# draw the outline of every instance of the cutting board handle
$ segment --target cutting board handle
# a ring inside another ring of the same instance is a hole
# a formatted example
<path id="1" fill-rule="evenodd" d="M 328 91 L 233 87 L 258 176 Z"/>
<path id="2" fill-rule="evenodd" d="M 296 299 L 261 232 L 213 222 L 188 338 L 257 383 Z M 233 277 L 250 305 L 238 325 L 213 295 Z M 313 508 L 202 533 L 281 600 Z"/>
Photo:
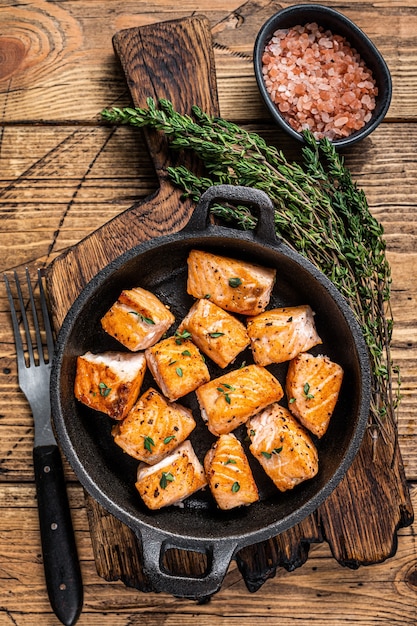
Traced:
<path id="1" fill-rule="evenodd" d="M 177 111 L 182 114 L 190 114 L 192 105 L 196 105 L 209 114 L 218 112 L 217 89 L 213 48 L 209 21 L 204 15 L 191 17 L 122 30 L 113 36 L 113 46 L 122 66 L 134 105 L 138 107 L 147 107 L 147 98 L 152 97 L 156 102 L 161 98 L 170 100 Z M 176 155 L 169 150 L 167 138 L 161 133 L 149 132 L 145 131 L 145 136 L 158 178 L 162 184 L 166 178 L 167 165 L 175 165 Z M 183 163 L 183 155 L 179 155 L 180 162 Z"/>

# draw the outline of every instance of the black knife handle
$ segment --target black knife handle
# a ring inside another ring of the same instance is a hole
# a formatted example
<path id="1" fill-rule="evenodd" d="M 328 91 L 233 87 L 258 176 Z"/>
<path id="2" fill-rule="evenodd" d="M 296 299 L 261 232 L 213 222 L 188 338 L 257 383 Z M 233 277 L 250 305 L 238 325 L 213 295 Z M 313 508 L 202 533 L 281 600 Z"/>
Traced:
<path id="1" fill-rule="evenodd" d="M 75 624 L 81 612 L 83 601 L 83 590 L 80 566 L 77 552 L 60 451 L 56 445 L 46 445 L 33 448 L 33 455 L 40 528 L 44 567 L 46 584 L 50 603 L 55 613 L 62 623 L 68 626 Z"/>

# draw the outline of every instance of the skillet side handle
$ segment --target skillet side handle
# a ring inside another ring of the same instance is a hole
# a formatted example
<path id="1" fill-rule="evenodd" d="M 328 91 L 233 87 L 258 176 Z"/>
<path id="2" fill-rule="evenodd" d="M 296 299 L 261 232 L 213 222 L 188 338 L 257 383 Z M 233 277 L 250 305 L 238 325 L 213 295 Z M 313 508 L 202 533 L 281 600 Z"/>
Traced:
<path id="1" fill-rule="evenodd" d="M 274 205 L 272 201 L 266 193 L 260 190 L 250 187 L 230 185 L 216 185 L 209 188 L 202 195 L 190 219 L 185 228 L 188 231 L 200 231 L 205 230 L 209 227 L 210 207 L 215 201 L 226 201 L 232 205 L 242 204 L 246 206 L 252 206 L 256 209 L 258 220 L 255 230 L 256 236 L 264 242 L 277 243 L 277 238 L 275 233 L 274 216 Z"/>
<path id="2" fill-rule="evenodd" d="M 201 601 L 206 601 L 219 590 L 221 586 L 237 547 L 236 542 L 215 542 L 211 544 L 198 540 L 194 540 L 189 537 L 172 539 L 154 529 L 145 528 L 141 528 L 139 538 L 142 544 L 143 569 L 155 592 L 164 592 L 179 598 Z M 172 548 L 177 548 L 206 554 L 208 563 L 206 572 L 200 576 L 179 575 L 170 573 L 163 565 L 164 552 Z"/>

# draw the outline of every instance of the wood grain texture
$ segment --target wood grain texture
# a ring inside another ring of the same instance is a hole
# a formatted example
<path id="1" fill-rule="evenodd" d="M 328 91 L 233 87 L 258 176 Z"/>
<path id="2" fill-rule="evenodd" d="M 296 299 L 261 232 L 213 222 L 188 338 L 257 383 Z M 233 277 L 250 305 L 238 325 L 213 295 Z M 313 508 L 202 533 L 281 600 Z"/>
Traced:
<path id="1" fill-rule="evenodd" d="M 369 434 L 365 437 L 361 452 L 347 476 L 319 511 L 306 522 L 308 530 L 312 525 L 319 527 L 313 538 L 318 541 L 322 531 L 336 559 L 342 564 L 353 567 L 385 560 L 395 552 L 397 528 L 411 523 L 413 515 L 400 454 L 397 447 L 396 430 L 392 424 L 387 424 L 386 438 L 393 445 L 376 448 Z M 213 98 L 214 68 L 208 22 L 197 17 L 141 28 L 124 30 L 114 37 L 115 50 L 121 60 L 134 104 L 144 106 L 147 96 L 168 98 L 182 113 L 190 113 L 194 103 L 215 111 L 218 103 Z M 178 221 L 171 221 L 180 213 L 187 220 L 187 205 L 179 204 L 180 196 L 167 180 L 166 169 L 172 158 L 166 139 L 151 131 L 145 135 L 161 186 L 161 191 L 142 204 L 127 211 L 55 260 L 48 269 L 48 285 L 52 300 L 52 312 L 59 324 L 75 296 L 72 289 L 80 287 L 80 280 L 87 282 L 87 268 L 91 277 L 117 254 L 132 247 L 132 226 L 140 216 L 142 237 L 147 238 L 178 230 Z M 284 534 L 271 551 L 271 541 L 247 550 L 237 560 L 250 589 L 262 585 L 276 567 L 285 562 L 290 569 L 300 565 L 307 559 L 307 546 L 312 537 L 301 528 Z M 100 546 L 114 544 L 114 554 L 120 555 L 123 543 L 116 530 L 117 520 L 101 529 L 99 521 L 107 518 L 98 514 L 99 508 L 94 501 L 89 501 L 96 524 L 92 530 L 93 544 L 97 544 L 97 556 L 101 555 Z M 106 554 L 99 567 L 103 577 L 114 580 L 113 568 Z M 136 562 L 126 558 L 122 579 L 134 580 Z M 169 53 L 165 62 L 154 67 L 154 58 L 160 58 L 160 41 L 169 42 Z M 128 553 L 132 551 L 135 536 L 120 525 L 120 533 L 128 537 Z M 199 50 L 196 63 L 189 61 L 190 49 Z M 375 531 L 369 532 L 368 515 L 375 521 Z M 140 590 L 147 590 L 140 574 L 137 580 Z M 367 460 L 375 454 L 375 461 L 370 467 Z M 117 569 L 121 565 L 117 556 Z M 173 196 L 175 205 L 170 202 Z"/>
<path id="2" fill-rule="evenodd" d="M 125 128 L 110 129 L 99 122 L 99 111 L 108 105 L 129 105 L 131 97 L 112 45 L 112 36 L 122 29 L 203 13 L 208 17 L 213 37 L 219 107 L 224 116 L 260 133 L 294 159 L 299 157 L 299 148 L 272 126 L 258 96 L 252 69 L 252 42 L 257 29 L 282 3 L 262 1 L 244 3 L 189 1 L 175 8 L 165 1 L 116 3 L 100 0 L 69 0 L 65 2 L 30 1 L 0 4 L 0 270 L 48 265 L 56 256 L 132 206 L 142 203 L 160 188 L 143 132 Z M 91 507 L 67 463 L 65 467 L 85 586 L 85 604 L 79 625 L 184 624 L 255 624 L 261 619 L 268 624 L 323 624 L 337 626 L 343 621 L 362 626 L 416 624 L 417 582 L 416 522 L 392 532 L 397 522 L 408 519 L 410 507 L 398 508 L 386 519 L 361 524 L 356 531 L 367 536 L 370 553 L 356 552 L 356 560 L 375 559 L 375 547 L 393 555 L 384 562 L 357 569 L 338 565 L 316 519 L 309 518 L 287 543 L 283 536 L 258 547 L 256 553 L 242 551 L 226 577 L 221 590 L 206 606 L 173 599 L 165 594 L 140 593 L 140 552 L 120 528 L 112 529 L 106 512 Z M 416 240 L 416 73 L 415 1 L 410 0 L 373 5 L 369 2 L 331 3 L 357 22 L 382 50 L 393 74 L 394 96 L 386 121 L 373 135 L 344 155 L 353 175 L 367 195 L 373 214 L 383 222 L 393 277 L 392 304 L 395 321 L 392 354 L 401 371 L 402 396 L 397 425 L 401 459 L 415 509 L 417 502 L 417 434 L 415 345 L 417 339 L 415 274 L 417 269 Z M 17 386 L 15 355 L 4 291 L 0 284 L 0 390 L 3 400 L 0 416 L 0 624 L 57 625 L 45 592 L 38 531 L 32 460 L 33 427 L 29 409 Z M 402 500 L 404 483 L 396 481 L 393 494 L 371 477 L 359 487 L 373 486 L 375 498 Z M 333 543 L 338 523 L 352 522 L 352 513 L 359 504 L 350 494 L 335 526 L 325 528 Z M 378 452 L 378 471 L 391 473 L 392 440 L 384 452 Z M 108 553 L 104 530 L 113 537 L 122 537 L 123 552 Z M 355 553 L 357 546 L 349 545 L 337 555 L 342 560 Z M 135 579 L 129 579 L 125 560 L 131 560 Z M 198 566 L 187 559 L 179 564 L 184 568 Z"/>

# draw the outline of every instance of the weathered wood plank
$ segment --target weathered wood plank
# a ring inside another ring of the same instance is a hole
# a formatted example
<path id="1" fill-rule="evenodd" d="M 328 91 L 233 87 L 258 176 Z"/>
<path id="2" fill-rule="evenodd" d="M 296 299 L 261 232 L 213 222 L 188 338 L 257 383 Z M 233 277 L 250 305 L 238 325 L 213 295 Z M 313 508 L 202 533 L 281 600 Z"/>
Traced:
<path id="1" fill-rule="evenodd" d="M 78 625 L 126 626 L 144 622 L 150 625 L 166 624 L 191 626 L 198 617 L 198 624 L 220 626 L 241 623 L 252 625 L 260 619 L 271 626 L 278 623 L 288 626 L 305 623 L 329 626 L 338 626 L 345 620 L 360 626 L 375 626 L 376 622 L 393 626 L 413 626 L 415 622 L 415 605 L 417 598 L 417 571 L 415 559 L 415 539 L 413 528 L 400 529 L 396 556 L 385 563 L 353 570 L 339 566 L 330 553 L 326 543 L 311 546 L 307 564 L 291 573 L 281 568 L 257 593 L 249 594 L 235 565 L 231 566 L 221 590 L 208 604 L 198 605 L 189 601 L 175 599 L 165 594 L 142 593 L 119 582 L 106 583 L 96 573 L 81 488 L 74 486 L 69 488 L 69 493 L 85 585 L 85 605 Z M 34 486 L 18 484 L 7 486 L 0 484 L 0 622 L 6 626 L 36 626 L 40 623 L 50 626 L 58 624 L 51 612 L 42 581 L 42 566 L 38 536 Z M 411 491 L 414 506 L 417 506 L 417 489 Z"/>
<path id="2" fill-rule="evenodd" d="M 257 94 L 251 63 L 253 36 L 262 21 L 283 4 L 262 0 L 243 4 L 220 0 L 207 3 L 187 1 L 179 7 L 168 6 L 166 1 L 109 3 L 98 0 L 69 0 L 64 3 L 37 1 L 25 3 L 0 3 L 0 121 L 1 126 L 0 211 L 0 270 L 39 260 L 44 263 L 153 191 L 157 182 L 141 133 L 126 129 L 111 130 L 99 124 L 99 111 L 105 106 L 130 104 L 130 97 L 111 45 L 111 36 L 120 29 L 203 12 L 209 17 L 214 38 L 220 109 L 224 116 L 260 130 L 290 156 L 299 154 L 299 147 L 289 143 L 271 124 Z M 385 563 L 354 571 L 338 566 L 325 543 L 311 546 L 307 564 L 291 573 L 281 569 L 255 594 L 249 595 L 235 564 L 231 567 L 221 592 L 207 605 L 201 607 L 163 595 L 143 594 L 118 582 L 109 584 L 97 575 L 84 502 L 84 494 L 66 465 L 86 588 L 86 603 L 79 624 L 162 624 L 192 624 L 214 624 L 257 623 L 260 618 L 267 624 L 313 623 L 339 626 L 342 620 L 366 626 L 377 623 L 414 625 L 417 591 L 415 557 L 415 525 L 399 530 L 397 555 Z M 417 41 L 415 1 L 401 1 L 374 5 L 363 1 L 331 4 L 355 20 L 372 37 L 385 56 L 393 76 L 394 96 L 387 120 L 377 132 L 346 155 L 355 178 L 365 190 L 373 212 L 384 223 L 393 275 L 393 309 L 396 322 L 391 354 L 401 370 L 403 396 L 398 417 L 399 441 L 408 480 L 417 480 L 417 441 L 415 348 L 416 338 L 414 275 L 416 271 L 416 206 L 415 111 Z M 10 330 L 3 289 L 0 285 L 0 391 L 3 401 L 0 413 L 0 620 L 1 624 L 57 624 L 45 595 L 37 537 L 32 465 L 32 419 L 25 400 L 18 390 Z M 415 487 L 411 491 L 414 507 L 417 503 Z"/>
<path id="3" fill-rule="evenodd" d="M 267 117 L 258 95 L 252 67 L 252 48 L 257 31 L 265 20 L 283 5 L 274 0 L 260 0 L 247 3 L 220 0 L 207 6 L 191 1 L 168 8 L 165 2 L 141 3 L 140 7 L 132 0 L 119 5 L 92 0 L 85 2 L 70 0 L 64 3 L 47 3 L 37 0 L 27 4 L 0 6 L 0 40 L 9 52 L 0 74 L 0 108 L 3 118 L 11 122 L 54 120 L 59 121 L 94 121 L 103 106 L 128 104 L 129 97 L 112 50 L 111 38 L 118 30 L 182 17 L 203 12 L 210 20 L 215 38 L 216 62 L 219 86 L 220 111 L 226 116 L 243 121 L 256 117 Z M 412 0 L 374 5 L 362 1 L 347 3 L 337 0 L 331 4 L 354 20 L 373 40 L 385 57 L 393 76 L 394 95 L 389 114 L 390 119 L 411 119 L 415 117 L 415 95 L 417 79 L 414 69 L 417 52 L 417 18 Z M 32 90 L 36 84 L 36 98 Z"/>

